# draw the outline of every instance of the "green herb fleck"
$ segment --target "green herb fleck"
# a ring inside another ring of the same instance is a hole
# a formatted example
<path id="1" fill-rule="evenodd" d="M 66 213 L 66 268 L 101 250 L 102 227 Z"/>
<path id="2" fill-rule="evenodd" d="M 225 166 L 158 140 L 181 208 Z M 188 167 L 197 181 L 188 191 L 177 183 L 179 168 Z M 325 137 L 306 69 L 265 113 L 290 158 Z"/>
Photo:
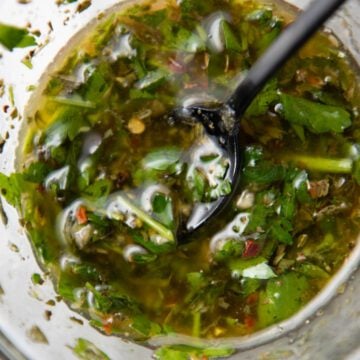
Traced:
<path id="1" fill-rule="evenodd" d="M 35 38 L 29 34 L 28 30 L 8 25 L 2 24 L 0 22 L 0 43 L 8 49 L 12 51 L 15 48 L 23 48 L 36 45 Z"/>
<path id="2" fill-rule="evenodd" d="M 102 351 L 89 341 L 82 338 L 78 338 L 75 345 L 73 349 L 72 349 L 74 353 L 79 359 L 86 360 L 110 360 L 110 358 Z"/>
<path id="3" fill-rule="evenodd" d="M 298 98 L 290 95 L 282 94 L 280 100 L 283 107 L 282 114 L 285 119 L 291 123 L 305 126 L 310 131 L 317 134 L 327 132 L 341 133 L 352 124 L 349 112 L 340 107 L 332 106 L 313 102 L 302 98 Z"/>
<path id="4" fill-rule="evenodd" d="M 174 345 L 172 346 L 165 346 L 155 351 L 155 358 L 159 360 L 189 360 L 195 357 L 204 357 L 210 359 L 225 358 L 231 356 L 236 350 L 229 348 L 201 348 L 184 345 Z"/>

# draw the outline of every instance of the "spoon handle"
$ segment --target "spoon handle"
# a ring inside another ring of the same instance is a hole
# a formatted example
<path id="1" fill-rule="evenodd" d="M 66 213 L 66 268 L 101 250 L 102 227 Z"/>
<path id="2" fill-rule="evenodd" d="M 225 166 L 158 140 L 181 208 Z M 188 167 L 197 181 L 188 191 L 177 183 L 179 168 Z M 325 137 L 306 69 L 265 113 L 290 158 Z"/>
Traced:
<path id="1" fill-rule="evenodd" d="M 260 90 L 265 84 L 274 74 L 290 57 L 295 52 L 306 42 L 309 38 L 335 11 L 340 6 L 347 0 L 313 0 L 307 9 L 299 15 L 295 22 L 288 26 L 257 61 L 237 87 L 233 94 L 226 103 L 234 112 L 235 118 L 240 118 Z"/>

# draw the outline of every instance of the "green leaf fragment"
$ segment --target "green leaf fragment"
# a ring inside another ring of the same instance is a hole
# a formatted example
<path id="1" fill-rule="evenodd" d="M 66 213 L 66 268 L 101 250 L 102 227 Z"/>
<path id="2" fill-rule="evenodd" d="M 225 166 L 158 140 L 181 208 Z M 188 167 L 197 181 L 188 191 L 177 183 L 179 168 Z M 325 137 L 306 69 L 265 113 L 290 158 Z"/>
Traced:
<path id="1" fill-rule="evenodd" d="M 263 159 L 264 156 L 263 149 L 261 146 L 248 146 L 245 148 L 244 155 L 244 166 L 251 166 L 251 167 L 255 166 L 258 161 Z"/>
<path id="2" fill-rule="evenodd" d="M 167 18 L 168 14 L 168 10 L 166 9 L 162 9 L 157 11 L 153 11 L 150 13 L 146 13 L 141 15 L 141 17 L 133 17 L 145 24 L 154 28 L 158 26 Z"/>
<path id="3" fill-rule="evenodd" d="M 82 338 L 78 338 L 75 345 L 73 349 L 72 349 L 74 354 L 80 359 L 83 360 L 110 360 L 110 358 L 101 350 L 94 345 L 94 344 L 87 340 Z"/>
<path id="4" fill-rule="evenodd" d="M 221 20 L 221 29 L 223 34 L 225 46 L 225 48 L 229 51 L 239 52 L 243 51 L 242 46 L 231 28 L 230 24 L 225 20 Z"/>
<path id="5" fill-rule="evenodd" d="M 265 262 L 264 262 L 248 268 L 247 268 L 242 271 L 242 276 L 246 278 L 259 279 L 268 279 L 273 278 L 277 276 L 269 265 Z"/>
<path id="6" fill-rule="evenodd" d="M 216 261 L 225 261 L 229 259 L 230 258 L 240 257 L 242 254 L 245 247 L 244 241 L 243 241 L 236 239 L 227 239 L 224 243 L 222 247 L 216 250 L 214 257 Z"/>
<path id="7" fill-rule="evenodd" d="M 131 65 L 135 73 L 139 79 L 143 78 L 147 75 L 147 71 L 144 63 L 142 58 L 138 56 L 133 61 Z"/>
<path id="8" fill-rule="evenodd" d="M 161 347 L 161 348 L 155 351 L 155 359 L 162 360 L 189 360 L 189 353 L 185 351 L 175 349 L 171 347 Z"/>
<path id="9" fill-rule="evenodd" d="M 6 200 L 10 205 L 14 206 L 20 210 L 21 204 L 21 196 L 26 190 L 26 183 L 24 179 L 22 174 L 15 173 L 8 176 L 4 175 L 5 174 L 0 173 L 0 188 L 1 194 Z"/>
<path id="10" fill-rule="evenodd" d="M 283 180 L 285 176 L 286 172 L 285 168 L 281 165 L 278 165 L 268 161 L 260 162 L 254 166 L 248 166 L 243 169 L 243 174 L 244 180 L 248 183 L 252 183 L 252 182 L 261 184 L 265 184 Z"/>
<path id="11" fill-rule="evenodd" d="M 187 274 L 187 283 L 189 284 L 193 291 L 196 291 L 204 287 L 208 284 L 208 282 L 205 278 L 203 273 L 199 272 L 192 272 Z"/>
<path id="12" fill-rule="evenodd" d="M 179 3 L 181 11 L 182 16 L 186 15 L 184 16 L 192 15 L 193 13 L 202 12 L 205 7 L 206 9 L 206 4 L 205 4 L 201 2 L 190 0 L 180 0 Z"/>
<path id="13" fill-rule="evenodd" d="M 219 157 L 219 154 L 210 154 L 208 155 L 204 155 L 200 156 L 200 160 L 205 163 L 214 161 L 216 159 Z"/>
<path id="14" fill-rule="evenodd" d="M 64 84 L 63 80 L 57 77 L 52 77 L 49 81 L 45 89 L 45 94 L 51 97 L 51 96 L 55 96 L 59 94 L 62 89 L 64 88 Z"/>
<path id="15" fill-rule="evenodd" d="M 294 189 L 290 189 L 292 190 L 287 193 L 286 190 L 286 185 L 284 189 L 284 193 L 281 197 L 280 202 L 281 209 L 280 207 L 280 216 L 282 216 L 286 219 L 292 221 L 296 211 L 296 202 L 295 193 Z"/>
<path id="16" fill-rule="evenodd" d="M 304 144 L 306 139 L 305 134 L 304 127 L 300 125 L 292 123 L 291 126 L 293 130 L 300 140 L 301 140 Z"/>
<path id="17" fill-rule="evenodd" d="M 283 94 L 279 96 L 283 108 L 282 111 L 282 116 L 291 123 L 305 126 L 310 131 L 317 134 L 321 133 L 330 132 L 341 133 L 351 125 L 351 116 L 347 111 L 340 107 L 333 106 L 317 103 L 304 99 L 289 95 Z"/>
<path id="18" fill-rule="evenodd" d="M 156 323 L 151 321 L 144 315 L 139 315 L 135 316 L 131 325 L 132 330 L 133 329 L 143 336 L 147 337 L 152 336 L 159 335 L 162 331 L 161 326 Z"/>
<path id="19" fill-rule="evenodd" d="M 313 90 L 315 91 L 311 91 L 312 96 L 317 100 L 324 104 L 329 105 L 337 106 L 345 108 L 347 107 L 347 105 L 342 96 L 340 92 L 333 93 L 325 91 L 326 90 Z"/>
<path id="20" fill-rule="evenodd" d="M 156 98 L 156 96 L 155 95 L 148 92 L 148 91 L 132 88 L 129 93 L 130 99 L 135 100 L 140 99 L 147 100 L 151 100 Z"/>
<path id="21" fill-rule="evenodd" d="M 148 253 L 142 253 L 138 252 L 140 253 L 134 253 L 132 256 L 132 260 L 134 263 L 141 264 L 147 264 L 153 262 L 157 259 L 157 255 L 156 254 Z"/>
<path id="22" fill-rule="evenodd" d="M 75 264 L 71 264 L 71 271 L 75 274 L 81 276 L 82 279 L 85 279 L 89 281 L 92 280 L 99 280 L 101 277 L 99 272 L 96 267 L 88 263 L 73 263 Z"/>
<path id="23" fill-rule="evenodd" d="M 198 35 L 196 33 L 192 33 L 188 38 L 183 46 L 183 50 L 190 53 L 195 53 L 199 52 L 207 50 L 206 49 L 206 44 L 204 40 Z"/>
<path id="24" fill-rule="evenodd" d="M 87 213 L 88 222 L 97 230 L 97 234 L 93 236 L 93 240 L 95 241 L 98 239 L 102 239 L 112 231 L 112 227 L 113 225 L 109 219 L 104 216 L 101 216 L 97 214 L 90 212 Z"/>
<path id="25" fill-rule="evenodd" d="M 157 193 L 154 197 L 152 202 L 153 210 L 154 212 L 159 213 L 163 212 L 166 208 L 168 203 L 166 196 L 163 194 Z"/>
<path id="26" fill-rule="evenodd" d="M 8 49 L 12 51 L 15 48 L 23 48 L 36 45 L 35 38 L 29 34 L 28 30 L 0 23 L 0 43 Z"/>
<path id="27" fill-rule="evenodd" d="M 225 358 L 230 356 L 235 353 L 235 349 L 229 348 L 217 348 L 213 347 L 215 348 L 205 348 L 202 353 L 203 356 L 207 356 L 209 359 L 214 358 L 214 359 L 219 358 Z"/>
<path id="28" fill-rule="evenodd" d="M 152 205 L 154 214 L 159 221 L 166 226 L 173 228 L 174 226 L 174 221 L 173 208 L 172 201 L 171 197 L 161 193 L 156 193 L 154 197 L 153 196 Z"/>
<path id="29" fill-rule="evenodd" d="M 272 183 L 278 181 L 284 180 L 286 174 L 286 170 L 284 166 L 263 159 L 263 149 L 258 146 L 249 146 L 245 148 L 244 159 L 244 163 L 243 174 L 244 180 L 248 183 L 252 182 L 262 184 Z"/>
<path id="30" fill-rule="evenodd" d="M 240 282 L 241 284 L 241 294 L 246 297 L 255 292 L 259 289 L 262 283 L 262 281 L 258 279 L 254 278 L 242 278 Z"/>
<path id="31" fill-rule="evenodd" d="M 21 60 L 21 63 L 25 65 L 27 68 L 31 70 L 32 68 L 33 70 L 33 65 L 31 59 L 26 57 L 25 58 Z"/>
<path id="32" fill-rule="evenodd" d="M 82 132 L 88 131 L 90 128 L 88 121 L 87 121 L 84 113 L 81 108 L 67 106 L 62 108 L 56 116 L 54 121 L 48 128 L 45 133 L 45 144 L 51 147 L 56 147 L 61 145 L 67 138 L 72 142 L 78 134 Z"/>
<path id="33" fill-rule="evenodd" d="M 98 200 L 104 199 L 108 197 L 111 191 L 112 185 L 111 181 L 106 179 L 101 179 L 96 181 L 85 189 L 83 192 L 85 195 L 95 201 Z"/>
<path id="34" fill-rule="evenodd" d="M 195 168 L 192 177 L 188 177 L 188 185 L 190 186 L 190 190 L 192 191 L 193 200 L 196 201 L 201 201 L 204 197 L 205 192 L 207 183 L 206 177 L 200 170 L 196 169 Z"/>
<path id="35" fill-rule="evenodd" d="M 297 271 L 302 274 L 309 278 L 320 279 L 327 279 L 331 276 L 327 272 L 320 267 L 316 265 L 309 263 L 303 263 L 296 268 L 296 272 Z"/>
<path id="36" fill-rule="evenodd" d="M 184 28 L 180 28 L 176 33 L 170 24 L 169 27 L 171 31 L 165 28 L 164 31 L 166 35 L 167 41 L 171 48 L 192 54 L 206 50 L 206 36 L 204 39 L 203 34 L 204 30 L 201 26 L 197 26 L 195 33 Z"/>
<path id="37" fill-rule="evenodd" d="M 232 190 L 232 188 L 231 184 L 229 180 L 222 180 L 224 181 L 220 181 L 218 185 L 214 188 L 213 188 L 206 194 L 206 198 L 210 200 L 216 200 L 219 198 L 230 194 Z"/>
<path id="38" fill-rule="evenodd" d="M 332 232 L 327 232 L 324 237 L 322 241 L 316 246 L 315 251 L 321 254 L 326 253 L 330 251 L 335 249 L 336 245 L 336 240 Z M 330 231 L 330 229 L 327 230 Z"/>
<path id="39" fill-rule="evenodd" d="M 136 88 L 142 90 L 153 90 L 160 85 L 165 80 L 168 75 L 164 70 L 156 70 L 148 72 L 142 79 L 141 79 L 135 84 Z"/>
<path id="40" fill-rule="evenodd" d="M 301 204 L 308 203 L 312 200 L 311 199 L 308 189 L 308 175 L 306 171 L 304 170 L 299 171 L 298 169 L 298 171 L 294 178 L 293 177 L 293 181 L 292 185 L 295 190 L 296 198 Z"/>
<path id="41" fill-rule="evenodd" d="M 255 204 L 252 209 L 251 211 L 250 220 L 247 229 L 248 232 L 252 232 L 256 231 L 260 228 L 264 230 L 266 228 L 267 218 L 271 215 L 273 214 L 273 209 L 262 204 Z"/>
<path id="42" fill-rule="evenodd" d="M 30 164 L 30 165 L 23 173 L 24 180 L 35 183 L 43 183 L 48 174 L 52 171 L 52 168 L 47 164 L 43 162 L 37 162 Z"/>
<path id="43" fill-rule="evenodd" d="M 75 278 L 74 277 L 65 272 L 62 272 L 58 281 L 57 287 L 57 291 L 60 296 L 64 299 L 68 301 L 73 302 L 75 301 L 75 297 L 74 290 L 75 285 L 78 285 Z"/>
<path id="44" fill-rule="evenodd" d="M 276 323 L 289 317 L 295 313 L 305 304 L 309 297 L 309 284 L 306 278 L 293 272 L 289 272 L 274 279 L 270 279 L 267 283 L 266 289 L 260 292 L 260 295 L 258 305 L 258 321 L 261 328 Z"/>
<path id="45" fill-rule="evenodd" d="M 130 315 L 138 314 L 140 311 L 137 304 L 128 296 L 120 292 L 111 289 L 98 290 L 93 286 L 89 283 L 86 283 L 86 289 L 93 294 L 94 298 L 94 308 L 102 313 L 111 313 L 120 312 L 125 314 Z"/>
<path id="46" fill-rule="evenodd" d="M 292 223 L 286 219 L 285 218 L 281 218 L 275 221 L 274 221 L 270 228 L 269 234 L 276 240 L 283 244 L 290 245 L 293 243 L 293 239 L 291 234 L 292 228 Z"/>
<path id="47" fill-rule="evenodd" d="M 358 159 L 354 162 L 353 169 L 353 177 L 356 182 L 360 185 L 360 159 Z"/>
<path id="48" fill-rule="evenodd" d="M 271 24 L 271 30 L 267 32 L 265 32 L 256 44 L 257 50 L 261 53 L 265 51 L 278 36 L 280 33 L 282 29 L 282 22 L 278 20 L 273 20 L 273 24 Z"/>
<path id="49" fill-rule="evenodd" d="M 228 168 L 228 160 L 218 155 L 211 154 L 202 156 L 199 158 L 203 165 L 198 167 L 192 166 L 188 169 L 186 176 L 186 182 L 188 193 L 194 202 L 210 202 L 218 199 L 219 197 L 228 195 L 232 189 L 230 181 L 226 179 L 226 175 Z"/>
<path id="50" fill-rule="evenodd" d="M 32 274 L 31 279 L 33 284 L 36 285 L 41 285 L 45 282 L 44 281 L 41 276 L 41 275 L 37 273 L 33 273 L 35 274 Z"/>
<path id="51" fill-rule="evenodd" d="M 263 263 L 266 263 L 266 259 L 262 257 L 253 257 L 255 258 L 245 259 L 242 258 L 238 259 L 234 259 L 229 261 L 229 267 L 231 271 L 234 278 L 238 278 L 242 276 L 244 270 L 255 267 L 256 266 Z"/>
<path id="52" fill-rule="evenodd" d="M 252 102 L 246 111 L 246 116 L 259 116 L 267 113 L 271 104 L 273 104 L 279 100 L 278 87 L 277 80 L 274 78 L 268 82 L 260 93 L 256 97 Z"/>
<path id="53" fill-rule="evenodd" d="M 87 82 L 84 86 L 82 90 L 83 98 L 88 102 L 86 103 L 93 107 L 92 103 L 97 103 L 101 101 L 109 88 L 111 84 L 110 80 L 107 77 L 108 68 L 102 63 L 92 74 L 89 78 Z"/>
<path id="54" fill-rule="evenodd" d="M 168 148 L 163 148 L 155 150 L 146 155 L 142 161 L 142 165 L 144 168 L 156 170 L 161 171 L 168 171 L 174 169 L 174 166 L 180 161 L 181 155 L 181 150 L 177 148 L 173 147 L 166 147 Z"/>
<path id="55" fill-rule="evenodd" d="M 186 345 L 174 345 L 172 346 L 164 346 L 155 351 L 155 358 L 159 360 L 190 360 L 196 357 L 206 357 L 209 359 L 225 358 L 230 356 L 236 351 L 231 348 L 214 348 L 216 347 L 208 348 L 202 348 L 194 347 Z"/>
<path id="56" fill-rule="evenodd" d="M 262 24 L 267 24 L 272 18 L 272 11 L 273 10 L 264 8 L 265 9 L 259 9 L 254 11 L 250 13 L 246 16 L 246 20 L 249 21 L 258 22 Z"/>
<path id="57" fill-rule="evenodd" d="M 154 254 L 161 254 L 173 250 L 173 243 L 169 242 L 166 242 L 162 244 L 158 244 L 147 238 L 137 233 L 133 232 L 132 235 L 134 242 L 140 245 L 150 252 Z"/>
<path id="58" fill-rule="evenodd" d="M 54 171 L 50 173 L 49 174 L 46 178 L 44 184 L 46 189 L 51 191 L 57 194 L 59 190 L 67 190 L 72 182 L 73 176 L 73 169 L 69 166 L 64 166 L 64 167 Z"/>

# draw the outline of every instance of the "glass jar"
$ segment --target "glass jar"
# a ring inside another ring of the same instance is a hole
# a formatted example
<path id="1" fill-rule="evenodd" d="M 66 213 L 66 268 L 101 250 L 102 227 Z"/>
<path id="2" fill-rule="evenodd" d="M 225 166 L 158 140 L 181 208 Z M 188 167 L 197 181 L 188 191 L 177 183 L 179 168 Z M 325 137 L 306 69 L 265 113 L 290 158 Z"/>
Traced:
<path id="1" fill-rule="evenodd" d="M 30 244 L 20 226 L 17 213 L 4 203 L 8 223 L 0 223 L 0 349 L 9 359 L 70 359 L 75 358 L 71 350 L 77 338 L 84 338 L 94 343 L 112 359 L 134 360 L 151 358 L 152 353 L 150 349 L 112 337 L 105 336 L 90 326 L 85 319 L 68 308 L 66 304 L 57 297 L 50 279 L 46 277 L 43 286 L 34 285 L 31 281 L 32 274 L 42 272 L 34 257 Z M 248 337 L 216 341 L 239 349 L 232 359 L 250 360 L 259 359 L 360 359 L 359 345 L 360 329 L 358 316 L 360 309 L 360 283 L 355 281 L 357 268 L 360 261 L 360 241 L 350 257 L 325 289 L 302 310 L 290 319 Z M 34 0 L 27 4 L 16 3 L 12 0 L 1 0 L 0 5 L 0 21 L 24 27 L 28 21 L 32 29 L 41 31 L 41 40 L 45 45 L 37 51 L 33 61 L 33 69 L 29 70 L 21 61 L 27 52 L 16 49 L 12 52 L 4 52 L 0 62 L 0 77 L 6 85 L 6 93 L 0 100 L 1 108 L 9 103 L 8 92 L 11 84 L 16 106 L 19 113 L 23 114 L 25 107 L 28 111 L 37 98 L 28 91 L 30 86 L 44 83 L 45 69 L 53 67 L 53 58 L 61 51 L 62 57 L 75 39 L 83 35 L 82 28 L 88 23 L 95 25 L 99 14 L 121 4 L 120 0 L 93 0 L 91 6 L 83 12 L 75 13 L 76 3 L 58 7 L 54 1 Z M 347 1 L 343 8 L 327 25 L 342 42 L 356 62 L 360 65 L 360 23 L 357 16 L 360 12 L 360 4 L 358 0 Z M 0 125 L 0 135 L 9 137 L 0 156 L 0 172 L 10 173 L 14 168 L 21 121 L 12 120 L 10 114 L 2 114 Z M 308 6 L 309 0 L 288 0 L 288 2 L 301 8 Z M 176 342 L 176 338 L 165 340 Z M 153 345 L 161 343 L 158 339 Z"/>

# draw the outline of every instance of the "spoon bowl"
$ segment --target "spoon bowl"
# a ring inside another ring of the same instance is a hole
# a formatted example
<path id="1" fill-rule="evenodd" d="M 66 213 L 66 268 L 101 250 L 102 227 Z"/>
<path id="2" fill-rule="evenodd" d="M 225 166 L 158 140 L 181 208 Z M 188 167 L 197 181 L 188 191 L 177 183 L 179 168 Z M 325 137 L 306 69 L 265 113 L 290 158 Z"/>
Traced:
<path id="1" fill-rule="evenodd" d="M 232 192 L 237 188 L 241 179 L 242 161 L 242 148 L 239 139 L 239 135 L 240 125 L 233 116 L 231 109 L 224 107 L 210 107 L 195 106 L 186 108 L 178 108 L 171 117 L 181 121 L 193 121 L 201 123 L 209 140 L 214 142 L 216 146 L 221 148 L 224 158 L 228 160 L 228 166 L 224 180 L 228 181 L 231 185 Z M 181 228 L 179 232 L 180 237 L 192 232 L 201 227 L 211 219 L 220 213 L 231 202 L 232 198 L 231 194 L 228 196 L 223 196 L 215 201 L 208 203 L 197 203 L 185 225 L 185 228 Z"/>

